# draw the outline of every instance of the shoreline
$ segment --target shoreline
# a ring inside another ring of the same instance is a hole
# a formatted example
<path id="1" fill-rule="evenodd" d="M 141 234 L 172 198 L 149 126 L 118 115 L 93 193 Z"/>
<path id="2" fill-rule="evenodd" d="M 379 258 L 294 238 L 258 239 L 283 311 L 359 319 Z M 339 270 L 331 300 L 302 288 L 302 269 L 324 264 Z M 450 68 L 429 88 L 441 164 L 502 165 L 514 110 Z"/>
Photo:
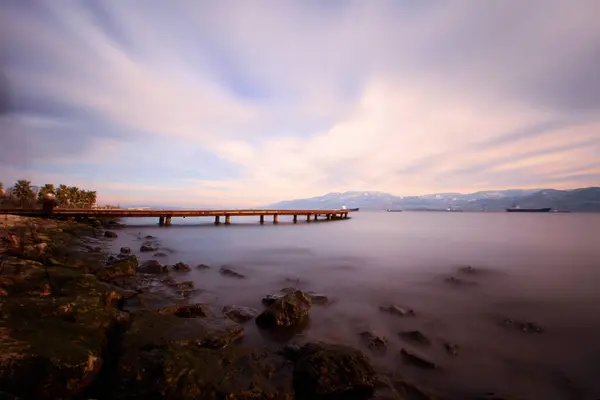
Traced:
<path id="1" fill-rule="evenodd" d="M 89 224 L 23 217 L 1 225 L 3 260 L 0 281 L 0 380 L 1 394 L 22 398 L 162 398 L 184 399 L 201 398 L 270 399 L 317 398 L 371 398 L 402 399 L 402 392 L 419 393 L 424 398 L 438 398 L 384 371 L 376 371 L 368 356 L 353 347 L 320 342 L 295 342 L 283 344 L 279 349 L 254 348 L 238 343 L 244 334 L 244 323 L 256 323 L 266 330 L 292 329 L 306 318 L 315 299 L 314 295 L 297 290 L 282 294 L 261 312 L 233 306 L 223 315 L 214 315 L 207 304 L 190 304 L 185 300 L 195 290 L 189 281 L 178 282 L 155 263 L 141 263 L 129 249 L 123 249 L 120 255 L 109 255 L 105 241 L 113 230 L 103 230 L 98 223 Z M 11 248 L 20 229 L 25 242 L 21 250 Z M 179 265 L 177 273 L 184 272 L 189 266 Z M 325 370 L 315 370 L 317 364 L 324 364 Z M 377 343 L 377 338 L 366 338 Z"/>

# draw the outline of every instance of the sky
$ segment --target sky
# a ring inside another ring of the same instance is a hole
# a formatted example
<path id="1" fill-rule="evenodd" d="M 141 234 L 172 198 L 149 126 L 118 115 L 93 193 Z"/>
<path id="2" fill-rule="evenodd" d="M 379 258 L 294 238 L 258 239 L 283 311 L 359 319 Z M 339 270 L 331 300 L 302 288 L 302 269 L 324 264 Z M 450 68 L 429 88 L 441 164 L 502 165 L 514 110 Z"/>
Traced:
<path id="1" fill-rule="evenodd" d="M 600 1 L 511 0 L 465 1 L 396 0 L 324 1 L 145 0 L 142 7 L 137 1 L 35 0 L 4 0 L 0 12 L 0 177 L 6 188 L 17 179 L 30 179 L 34 184 L 61 183 L 97 191 L 99 203 L 248 206 L 349 190 L 383 191 L 398 195 L 546 187 L 562 189 L 600 185 Z"/>

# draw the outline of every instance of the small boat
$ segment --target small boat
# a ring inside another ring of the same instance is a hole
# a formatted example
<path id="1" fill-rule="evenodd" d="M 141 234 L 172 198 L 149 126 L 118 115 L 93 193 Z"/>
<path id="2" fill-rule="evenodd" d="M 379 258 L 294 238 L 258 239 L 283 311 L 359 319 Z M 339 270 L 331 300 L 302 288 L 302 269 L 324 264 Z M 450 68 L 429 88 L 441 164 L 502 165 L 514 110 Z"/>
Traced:
<path id="1" fill-rule="evenodd" d="M 351 208 L 347 210 L 351 211 L 359 211 L 359 207 L 355 208 Z"/>
<path id="2" fill-rule="evenodd" d="M 400 209 L 388 209 L 385 211 L 390 212 L 401 212 L 404 210 Z"/>
<path id="3" fill-rule="evenodd" d="M 461 209 L 456 209 L 448 208 L 444 211 L 449 212 L 463 212 L 463 210 Z"/>

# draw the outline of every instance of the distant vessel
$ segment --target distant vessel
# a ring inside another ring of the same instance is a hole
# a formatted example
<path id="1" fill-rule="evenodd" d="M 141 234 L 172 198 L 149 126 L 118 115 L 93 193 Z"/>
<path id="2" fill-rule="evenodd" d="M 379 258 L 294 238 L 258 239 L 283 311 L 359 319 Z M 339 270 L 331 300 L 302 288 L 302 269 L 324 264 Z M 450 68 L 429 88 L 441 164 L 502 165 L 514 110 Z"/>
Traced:
<path id="1" fill-rule="evenodd" d="M 551 208 L 550 207 L 546 208 L 521 208 L 515 204 L 510 208 L 506 208 L 506 212 L 550 212 Z"/>
<path id="2" fill-rule="evenodd" d="M 463 210 L 461 209 L 456 209 L 448 208 L 444 211 L 449 212 L 463 212 Z"/>
<path id="3" fill-rule="evenodd" d="M 354 211 L 359 211 L 359 207 L 354 208 L 350 208 L 348 209 L 345 205 L 343 206 L 342 207 L 343 210 Z"/>
<path id="4" fill-rule="evenodd" d="M 400 209 L 388 209 L 385 211 L 390 212 L 401 212 L 404 210 Z"/>

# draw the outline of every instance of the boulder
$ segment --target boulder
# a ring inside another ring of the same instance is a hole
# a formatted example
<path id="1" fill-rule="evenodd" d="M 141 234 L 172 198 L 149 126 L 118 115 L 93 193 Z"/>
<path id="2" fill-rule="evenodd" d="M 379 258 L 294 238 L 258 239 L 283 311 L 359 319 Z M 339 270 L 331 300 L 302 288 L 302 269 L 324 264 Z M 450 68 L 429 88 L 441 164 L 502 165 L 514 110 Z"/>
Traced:
<path id="1" fill-rule="evenodd" d="M 438 369 L 438 367 L 435 363 L 420 355 L 414 352 L 410 352 L 402 348 L 400 354 L 404 361 L 408 364 L 410 364 L 419 368 L 426 369 Z"/>
<path id="2" fill-rule="evenodd" d="M 157 313 L 164 315 L 173 315 L 182 318 L 208 317 L 213 316 L 208 305 L 206 304 L 196 303 L 198 304 L 194 304 L 184 305 L 186 304 L 172 305 L 161 308 Z"/>
<path id="3" fill-rule="evenodd" d="M 159 274 L 168 272 L 168 271 L 167 267 L 162 265 L 159 261 L 155 260 L 149 260 L 137 266 L 137 271 L 141 273 L 152 274 Z"/>
<path id="4" fill-rule="evenodd" d="M 220 268 L 220 272 L 222 275 L 237 278 L 245 278 L 245 276 L 244 275 L 240 273 L 235 271 L 229 267 L 225 266 L 223 266 Z"/>
<path id="5" fill-rule="evenodd" d="M 136 275 L 136 264 L 130 261 L 120 261 L 101 269 L 97 271 L 96 276 L 99 280 L 108 281 L 124 278 L 130 278 Z"/>
<path id="6" fill-rule="evenodd" d="M 155 239 L 155 237 L 151 235 L 147 235 L 146 234 L 145 239 Z"/>
<path id="7" fill-rule="evenodd" d="M 399 333 L 400 337 L 405 340 L 421 346 L 429 346 L 431 343 L 430 339 L 426 337 L 423 333 L 417 330 L 413 330 L 409 331 L 404 331 Z"/>
<path id="8" fill-rule="evenodd" d="M 324 305 L 330 304 L 330 299 L 326 296 L 322 294 L 309 291 L 307 293 L 310 297 L 313 304 Z"/>
<path id="9" fill-rule="evenodd" d="M 401 316 L 414 316 L 415 314 L 414 310 L 399 306 L 395 305 L 384 305 L 379 307 L 380 310 L 394 315 Z"/>
<path id="10" fill-rule="evenodd" d="M 131 253 L 131 249 L 128 247 L 121 247 L 120 252 L 121 255 L 130 255 Z"/>
<path id="11" fill-rule="evenodd" d="M 265 306 L 269 306 L 271 305 L 284 296 L 284 294 L 283 294 L 279 292 L 275 293 L 267 294 L 264 298 L 263 296 L 262 302 Z"/>
<path id="12" fill-rule="evenodd" d="M 191 270 L 191 269 L 188 264 L 181 262 L 177 262 L 173 267 L 173 269 L 179 272 L 186 272 Z"/>
<path id="13" fill-rule="evenodd" d="M 256 318 L 256 322 L 260 327 L 264 328 L 287 327 L 299 324 L 307 317 L 312 304 L 310 297 L 305 293 L 299 290 L 292 293 L 287 294 L 272 304 L 262 313 Z"/>
<path id="14" fill-rule="evenodd" d="M 166 253 L 162 252 L 158 252 L 154 254 L 154 257 L 166 257 L 167 255 Z"/>
<path id="15" fill-rule="evenodd" d="M 116 238 L 118 237 L 117 233 L 116 233 L 112 231 L 105 231 L 104 236 L 108 238 Z"/>
<path id="16" fill-rule="evenodd" d="M 375 386 L 376 376 L 374 368 L 370 361 L 360 351 L 347 346 L 321 343 L 310 343 L 301 347 L 296 353 L 293 380 L 297 398 L 310 399 L 338 397 L 356 399 L 369 398 Z"/>
<path id="17" fill-rule="evenodd" d="M 365 345 L 367 347 L 371 350 L 375 352 L 384 352 L 387 348 L 388 343 L 388 339 L 383 336 L 379 336 L 370 331 L 363 331 L 358 334 Z"/>
<path id="18" fill-rule="evenodd" d="M 159 249 L 150 244 L 143 244 L 142 246 L 141 244 L 140 251 L 143 252 L 152 252 L 157 250 Z"/>
<path id="19" fill-rule="evenodd" d="M 249 321 L 258 315 L 258 311 L 248 307 L 244 307 L 232 305 L 227 305 L 222 310 L 223 314 L 228 318 L 238 323 L 243 323 Z"/>
<path id="20" fill-rule="evenodd" d="M 209 269 L 211 268 L 207 265 L 204 264 L 200 264 L 196 266 L 196 269 L 203 270 Z"/>

